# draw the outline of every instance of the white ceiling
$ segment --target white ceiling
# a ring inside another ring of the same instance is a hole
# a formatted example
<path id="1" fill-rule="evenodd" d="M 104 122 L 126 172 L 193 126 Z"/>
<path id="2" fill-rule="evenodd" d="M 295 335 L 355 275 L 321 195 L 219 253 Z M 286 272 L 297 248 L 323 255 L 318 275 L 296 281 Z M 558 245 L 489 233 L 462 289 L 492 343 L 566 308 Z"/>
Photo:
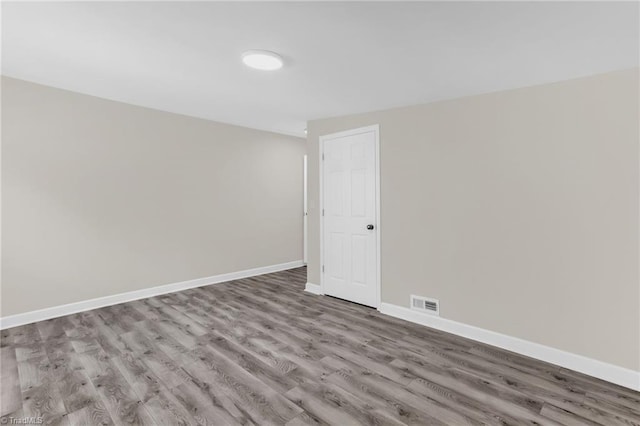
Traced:
<path id="1" fill-rule="evenodd" d="M 543 83 L 636 66 L 639 59 L 639 3 L 598 2 L 505 2 L 351 3 L 289 2 L 277 3 L 134 2 L 2 3 L 2 74 L 13 77 L 147 107 L 282 133 L 302 135 L 307 120 L 414 104 Z M 263 72 L 246 68 L 241 61 L 242 52 L 249 49 L 268 49 L 285 57 L 285 66 L 281 71 Z"/>

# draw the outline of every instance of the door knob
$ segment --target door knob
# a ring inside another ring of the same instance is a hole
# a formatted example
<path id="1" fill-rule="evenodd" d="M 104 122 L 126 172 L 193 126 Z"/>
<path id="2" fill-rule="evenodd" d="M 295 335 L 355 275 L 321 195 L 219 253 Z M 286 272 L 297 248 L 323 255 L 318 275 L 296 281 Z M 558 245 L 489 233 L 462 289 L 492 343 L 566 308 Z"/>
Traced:
<path id="1" fill-rule="evenodd" d="M 374 225 L 373 224 L 369 224 L 368 226 L 367 224 L 367 228 L 368 230 L 372 230 L 374 229 Z"/>

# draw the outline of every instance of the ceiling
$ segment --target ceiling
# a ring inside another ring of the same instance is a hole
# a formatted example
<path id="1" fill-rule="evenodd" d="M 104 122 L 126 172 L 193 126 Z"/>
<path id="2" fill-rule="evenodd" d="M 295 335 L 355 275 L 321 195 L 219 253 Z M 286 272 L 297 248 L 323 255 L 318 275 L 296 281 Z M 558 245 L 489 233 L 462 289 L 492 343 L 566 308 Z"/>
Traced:
<path id="1" fill-rule="evenodd" d="M 635 2 L 405 2 L 348 3 L 326 2 L 215 2 L 19 2 L 2 2 L 2 73 L 8 76 L 124 102 L 249 127 L 302 136 L 308 120 L 414 104 L 533 85 L 637 66 L 639 59 L 639 4 Z M 285 58 L 284 69 L 268 72 L 249 69 L 241 61 L 242 52 L 249 49 L 275 50 Z"/>

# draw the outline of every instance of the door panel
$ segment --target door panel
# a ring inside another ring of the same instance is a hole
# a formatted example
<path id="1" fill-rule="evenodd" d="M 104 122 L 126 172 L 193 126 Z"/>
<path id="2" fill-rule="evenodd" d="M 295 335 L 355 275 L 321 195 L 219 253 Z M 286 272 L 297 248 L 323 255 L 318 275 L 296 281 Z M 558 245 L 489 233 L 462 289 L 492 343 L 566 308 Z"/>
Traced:
<path id="1" fill-rule="evenodd" d="M 325 294 L 331 295 L 374 307 L 377 303 L 377 257 L 376 178 L 376 132 L 369 130 L 362 133 L 323 140 L 323 205 L 324 209 L 323 224 L 323 255 L 324 267 L 323 284 Z M 374 225 L 374 229 L 367 229 L 367 225 Z"/>
<path id="2" fill-rule="evenodd" d="M 352 170 L 351 175 L 351 215 L 354 217 L 362 217 L 366 216 L 366 189 L 365 178 L 366 180 L 365 170 Z"/>
<path id="3" fill-rule="evenodd" d="M 352 283 L 355 284 L 366 285 L 366 259 L 367 255 L 366 251 L 367 241 L 366 237 L 359 235 L 353 235 L 351 241 L 352 263 L 351 261 L 352 277 Z"/>
<path id="4" fill-rule="evenodd" d="M 346 280 L 344 264 L 344 233 L 340 232 L 332 232 L 330 236 L 329 252 L 330 256 L 329 261 L 330 268 L 328 270 L 330 277 L 335 280 L 344 281 Z"/>

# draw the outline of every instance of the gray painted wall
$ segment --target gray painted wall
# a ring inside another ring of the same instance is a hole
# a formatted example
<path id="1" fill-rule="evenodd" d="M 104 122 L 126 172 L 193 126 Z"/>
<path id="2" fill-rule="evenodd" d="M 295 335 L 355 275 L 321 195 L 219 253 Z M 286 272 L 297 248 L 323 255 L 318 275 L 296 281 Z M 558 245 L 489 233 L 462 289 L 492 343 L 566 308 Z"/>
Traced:
<path id="1" fill-rule="evenodd" d="M 381 125 L 381 278 L 383 302 L 408 307 L 410 293 L 440 299 L 442 317 L 480 327 L 640 371 L 640 288 L 638 272 L 639 140 L 638 68 L 557 83 L 423 105 L 308 122 L 309 182 L 309 282 L 319 284 L 318 136 L 373 124 Z"/>
<path id="2" fill-rule="evenodd" d="M 302 259 L 302 159 L 307 147 L 301 139 L 147 109 L 2 77 L 2 316 L 182 281 Z"/>

